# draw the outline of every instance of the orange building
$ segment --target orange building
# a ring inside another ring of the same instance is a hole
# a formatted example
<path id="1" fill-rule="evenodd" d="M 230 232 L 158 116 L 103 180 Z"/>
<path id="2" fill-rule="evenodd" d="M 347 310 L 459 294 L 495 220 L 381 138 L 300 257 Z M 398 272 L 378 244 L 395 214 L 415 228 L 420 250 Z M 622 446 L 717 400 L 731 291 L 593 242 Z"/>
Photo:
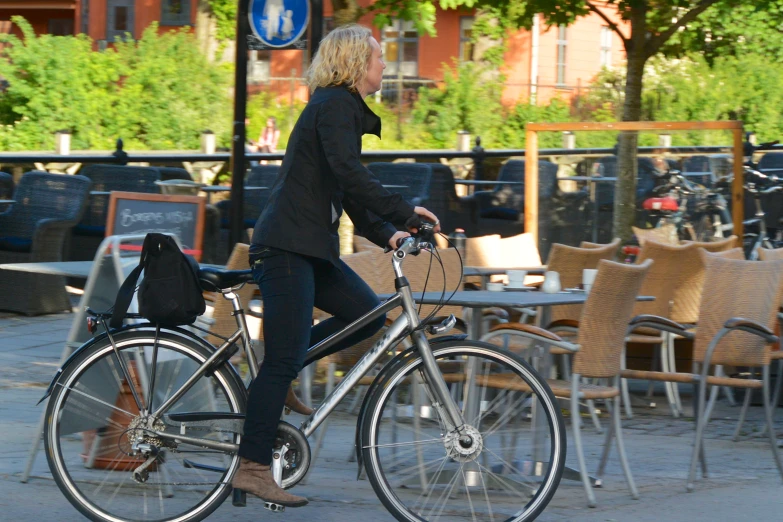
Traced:
<path id="1" fill-rule="evenodd" d="M 510 35 L 503 68 L 506 84 L 503 95 L 503 102 L 509 104 L 532 99 L 543 102 L 556 96 L 571 97 L 585 87 L 603 67 L 616 65 L 624 59 L 622 42 L 601 17 L 592 13 L 565 27 L 545 27 L 539 17 L 531 30 L 520 30 Z M 9 20 L 12 15 L 22 15 L 30 21 L 36 32 L 62 35 L 85 33 L 102 46 L 127 32 L 136 38 L 153 22 L 157 21 L 163 31 L 187 25 L 194 26 L 196 20 L 197 0 L 0 0 L 0 32 L 12 30 Z M 471 31 L 474 15 L 473 10 L 444 10 L 436 8 L 436 37 L 418 35 L 410 22 L 396 20 L 383 29 L 373 27 L 374 36 L 382 45 L 387 64 L 386 75 L 390 80 L 402 75 L 408 88 L 427 81 L 442 82 L 445 67 L 471 58 Z M 250 82 L 254 91 L 266 89 L 290 96 L 290 77 L 302 77 L 308 59 L 302 50 L 251 52 Z M 324 33 L 331 29 L 333 12 L 330 0 L 324 0 Z M 601 8 L 610 20 L 622 25 L 614 7 L 604 4 Z M 300 83 L 294 90 L 296 98 L 307 98 L 307 89 Z M 361 23 L 372 26 L 372 14 L 362 17 Z M 375 0 L 360 0 L 360 4 L 367 5 Z M 270 77 L 281 80 L 269 82 Z"/>
<path id="2" fill-rule="evenodd" d="M 105 42 L 111 43 L 116 36 L 124 36 L 127 32 L 137 39 L 152 22 L 158 22 L 162 31 L 184 26 L 193 26 L 196 18 L 197 0 L 0 0 L 0 32 L 17 31 L 11 28 L 10 17 L 17 15 L 22 16 L 30 22 L 37 34 L 71 35 L 85 33 L 101 45 Z"/>

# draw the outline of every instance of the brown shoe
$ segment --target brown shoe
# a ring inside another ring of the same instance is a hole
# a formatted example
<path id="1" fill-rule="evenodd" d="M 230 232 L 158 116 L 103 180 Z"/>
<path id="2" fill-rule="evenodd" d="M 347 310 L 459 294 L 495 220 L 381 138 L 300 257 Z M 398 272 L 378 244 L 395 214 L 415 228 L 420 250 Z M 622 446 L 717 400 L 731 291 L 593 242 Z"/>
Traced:
<path id="1" fill-rule="evenodd" d="M 294 391 L 292 387 L 289 387 L 287 395 L 284 403 L 286 408 L 299 414 L 303 415 L 308 416 L 312 414 L 314 410 L 303 403 L 299 400 Z"/>
<path id="2" fill-rule="evenodd" d="M 232 481 L 232 487 L 239 489 L 252 494 L 267 502 L 273 503 L 289 507 L 301 507 L 307 505 L 308 501 L 306 498 L 294 495 L 282 489 L 274 480 L 270 467 L 267 465 L 263 465 L 245 458 L 240 458 L 240 466 Z"/>

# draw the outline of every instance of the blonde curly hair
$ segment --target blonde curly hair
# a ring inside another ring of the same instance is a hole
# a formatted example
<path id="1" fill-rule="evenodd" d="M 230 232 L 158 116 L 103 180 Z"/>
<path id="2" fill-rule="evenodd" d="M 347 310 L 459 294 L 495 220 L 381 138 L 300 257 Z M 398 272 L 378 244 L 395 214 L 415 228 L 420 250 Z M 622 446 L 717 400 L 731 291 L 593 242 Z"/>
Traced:
<path id="1" fill-rule="evenodd" d="M 324 87 L 334 85 L 345 85 L 350 89 L 356 91 L 366 78 L 368 64 L 373 50 L 369 42 L 373 34 L 369 28 L 356 24 L 350 24 L 335 28 L 321 42 L 317 52 L 307 72 L 308 85 L 311 91 L 318 87 Z"/>

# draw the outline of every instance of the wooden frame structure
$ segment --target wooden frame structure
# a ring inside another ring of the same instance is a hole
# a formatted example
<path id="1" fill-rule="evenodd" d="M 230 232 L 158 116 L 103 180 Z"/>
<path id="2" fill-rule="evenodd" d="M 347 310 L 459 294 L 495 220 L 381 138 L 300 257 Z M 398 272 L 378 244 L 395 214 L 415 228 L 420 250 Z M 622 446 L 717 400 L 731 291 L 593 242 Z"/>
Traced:
<path id="1" fill-rule="evenodd" d="M 732 188 L 732 214 L 734 233 L 741 238 L 743 231 L 743 217 L 744 213 L 743 202 L 743 126 L 741 121 L 709 121 L 705 122 L 595 122 L 575 123 L 571 122 L 557 123 L 530 123 L 526 124 L 524 219 L 524 231 L 532 234 L 537 244 L 538 235 L 538 133 L 549 131 L 674 131 L 719 130 L 731 131 L 733 135 L 733 151 L 734 159 L 733 168 L 734 178 Z"/>
<path id="2" fill-rule="evenodd" d="M 122 200 L 130 200 L 151 202 L 184 203 L 196 205 L 196 209 L 194 236 L 194 243 L 190 249 L 186 248 L 182 252 L 194 256 L 195 260 L 200 261 L 203 253 L 203 237 L 205 222 L 205 211 L 206 205 L 205 198 L 200 196 L 145 193 L 112 191 L 110 196 L 106 224 L 106 238 L 115 234 L 114 227 L 118 202 Z M 123 244 L 121 250 L 130 250 L 141 251 L 141 245 Z"/>

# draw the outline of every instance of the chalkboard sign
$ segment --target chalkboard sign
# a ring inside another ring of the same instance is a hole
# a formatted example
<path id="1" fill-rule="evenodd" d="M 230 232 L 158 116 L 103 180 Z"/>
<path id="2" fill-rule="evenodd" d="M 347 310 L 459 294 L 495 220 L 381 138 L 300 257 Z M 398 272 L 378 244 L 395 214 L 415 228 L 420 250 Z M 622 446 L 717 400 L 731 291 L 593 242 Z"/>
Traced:
<path id="1" fill-rule="evenodd" d="M 194 256 L 197 260 L 201 259 L 205 210 L 205 198 L 196 196 L 153 194 L 115 191 L 111 193 L 106 226 L 106 235 L 146 234 L 151 232 L 176 234 L 184 252 Z M 137 245 L 124 245 L 123 249 L 141 249 L 141 242 Z"/>

